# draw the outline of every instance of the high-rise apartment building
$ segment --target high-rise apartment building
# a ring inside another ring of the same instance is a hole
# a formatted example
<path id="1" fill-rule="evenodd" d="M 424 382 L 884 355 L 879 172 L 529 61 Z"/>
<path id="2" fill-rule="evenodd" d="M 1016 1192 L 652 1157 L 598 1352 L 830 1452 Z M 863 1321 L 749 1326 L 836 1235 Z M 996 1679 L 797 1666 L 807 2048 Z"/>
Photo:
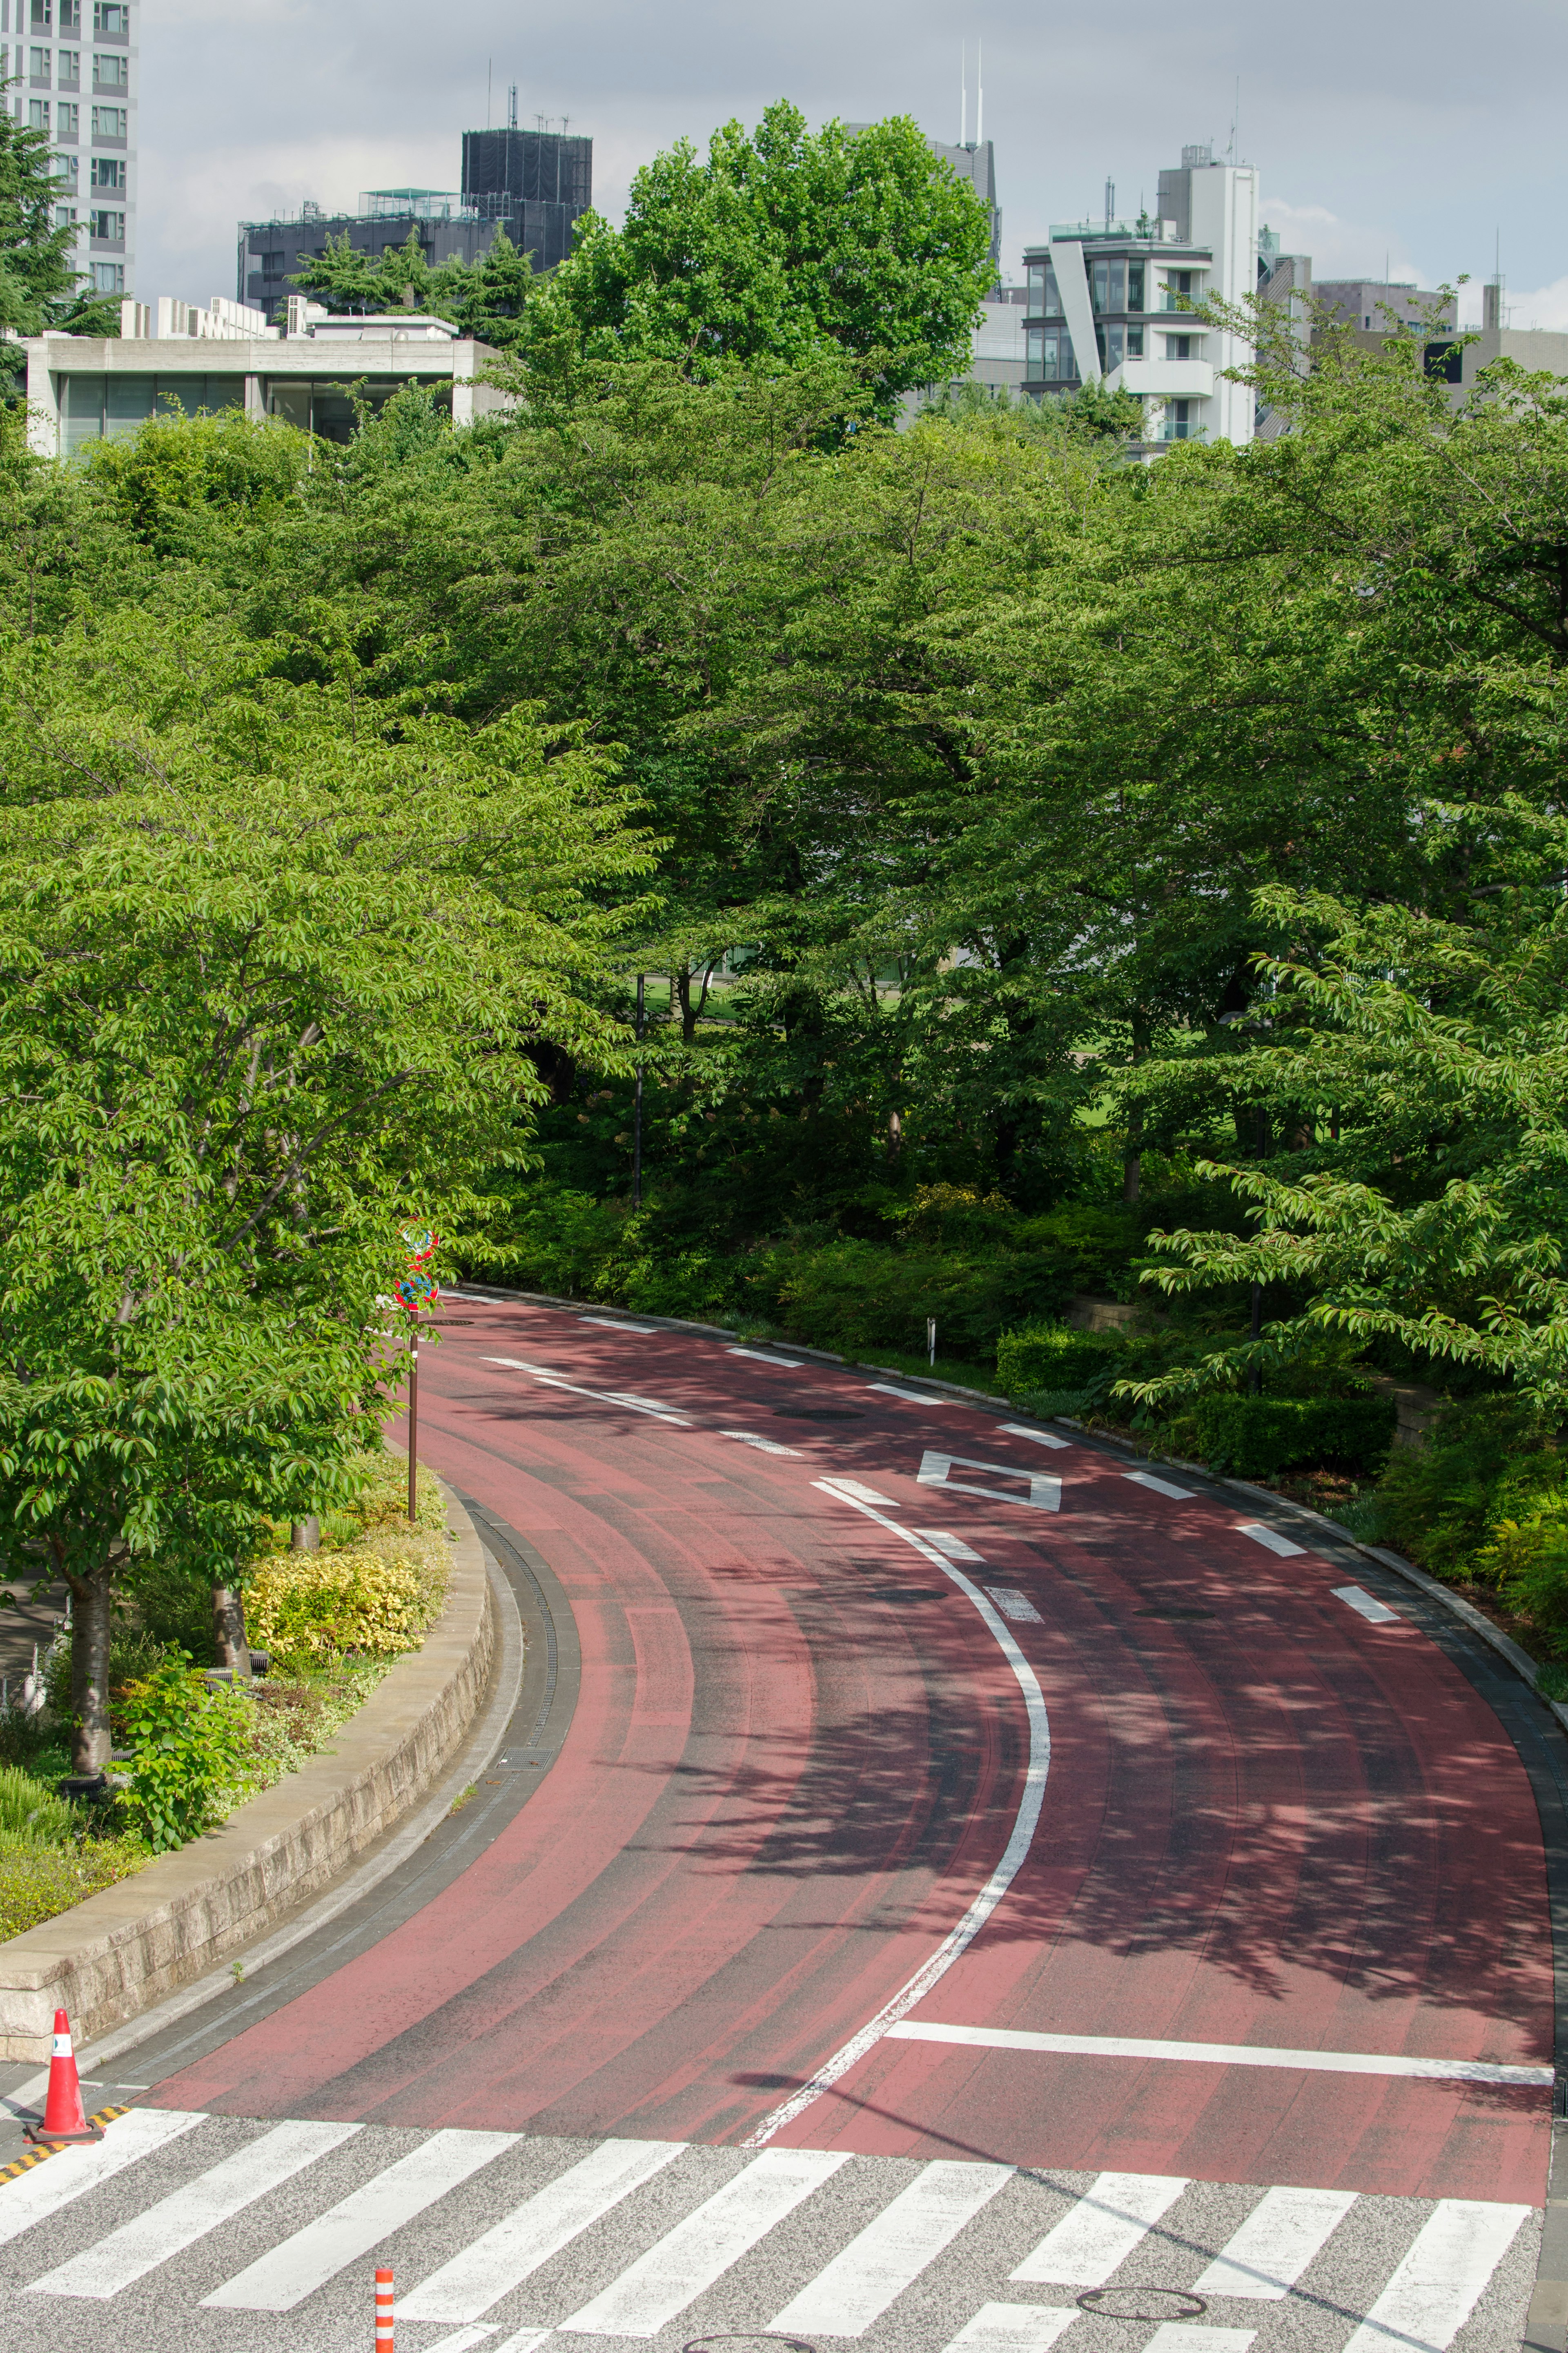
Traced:
<path id="1" fill-rule="evenodd" d="M 1243 444 L 1255 437 L 1252 387 L 1226 380 L 1225 370 L 1247 364 L 1251 348 L 1243 337 L 1193 315 L 1193 309 L 1214 297 L 1234 305 L 1256 290 L 1259 278 L 1258 187 L 1254 167 L 1215 162 L 1207 146 L 1184 147 L 1180 166 L 1159 174 L 1157 217 L 1114 218 L 1108 200 L 1105 220 L 1051 225 L 1049 245 L 1026 248 L 1026 393 L 1059 395 L 1097 380 L 1136 395 L 1143 402 L 1147 446 L 1196 438 Z"/>
<path id="2" fill-rule="evenodd" d="M 17 86 L 9 94 L 16 121 L 44 132 L 50 140 L 58 187 L 55 224 L 76 229 L 76 266 L 97 294 L 122 295 L 133 290 L 136 202 L 136 133 L 139 86 L 132 10 L 141 0 L 0 0 L 0 65 Z"/>

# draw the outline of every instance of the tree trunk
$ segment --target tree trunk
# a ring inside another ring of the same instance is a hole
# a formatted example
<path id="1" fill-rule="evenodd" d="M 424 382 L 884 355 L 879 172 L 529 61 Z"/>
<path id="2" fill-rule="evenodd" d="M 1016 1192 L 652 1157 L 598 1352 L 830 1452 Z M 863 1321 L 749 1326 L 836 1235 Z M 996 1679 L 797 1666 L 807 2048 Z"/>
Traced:
<path id="1" fill-rule="evenodd" d="M 299 1552 L 315 1552 L 321 1548 L 321 1531 L 319 1515 L 311 1514 L 305 1519 L 291 1525 L 290 1548 Z"/>
<path id="2" fill-rule="evenodd" d="M 216 1585 L 212 1588 L 216 1662 L 220 1668 L 228 1668 L 240 1679 L 248 1679 L 252 1672 L 249 1648 L 246 1633 L 242 1596 L 236 1588 Z"/>
<path id="3" fill-rule="evenodd" d="M 67 1578 L 72 1597 L 71 1655 L 72 1774 L 89 1778 L 104 1770 L 110 1761 L 111 1745 L 108 1704 L 108 1686 L 111 1625 L 110 1569 L 107 1565 L 90 1575 Z"/>

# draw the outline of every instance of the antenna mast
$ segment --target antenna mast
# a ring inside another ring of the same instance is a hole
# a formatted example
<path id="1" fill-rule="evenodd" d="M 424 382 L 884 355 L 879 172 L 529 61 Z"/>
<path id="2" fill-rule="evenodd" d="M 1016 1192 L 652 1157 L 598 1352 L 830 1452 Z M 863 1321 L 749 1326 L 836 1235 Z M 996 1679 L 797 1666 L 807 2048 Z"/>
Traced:
<path id="1" fill-rule="evenodd" d="M 966 43 L 961 43 L 961 122 L 959 145 L 962 149 L 967 142 L 967 87 L 966 83 L 967 59 Z"/>
<path id="2" fill-rule="evenodd" d="M 518 128 L 518 86 L 514 83 L 509 86 L 508 100 L 508 128 L 514 130 Z"/>
<path id="3" fill-rule="evenodd" d="M 492 118 L 492 95 L 493 58 L 487 60 L 487 131 L 491 127 Z"/>
<path id="4" fill-rule="evenodd" d="M 983 61 L 983 41 L 977 41 L 977 107 L 975 142 L 977 147 L 984 145 L 983 121 L 984 109 Z"/>

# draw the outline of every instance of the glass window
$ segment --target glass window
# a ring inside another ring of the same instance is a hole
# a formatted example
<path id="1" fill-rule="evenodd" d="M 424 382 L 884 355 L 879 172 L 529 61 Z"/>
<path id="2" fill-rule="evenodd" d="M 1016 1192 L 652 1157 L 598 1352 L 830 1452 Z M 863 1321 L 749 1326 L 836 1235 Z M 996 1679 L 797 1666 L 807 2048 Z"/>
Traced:
<path id="1" fill-rule="evenodd" d="M 104 375 L 66 375 L 61 384 L 61 413 L 65 455 L 72 454 L 89 441 L 101 438 L 103 428 Z"/>
<path id="2" fill-rule="evenodd" d="M 1144 309 L 1145 265 L 1142 262 L 1130 262 L 1128 266 L 1128 307 L 1130 311 L 1138 311 Z"/>
<path id="3" fill-rule="evenodd" d="M 94 0 L 93 25 L 96 32 L 112 35 L 127 35 L 129 31 L 129 8 L 120 0 Z"/>
<path id="4" fill-rule="evenodd" d="M 1047 262 L 1045 270 L 1042 311 L 1046 318 L 1059 318 L 1061 314 L 1059 291 L 1053 265 Z"/>
<path id="5" fill-rule="evenodd" d="M 1043 262 L 1029 263 L 1026 273 L 1028 310 L 1037 315 L 1043 312 L 1047 266 Z"/>
<path id="6" fill-rule="evenodd" d="M 155 413 L 164 417 L 182 413 L 189 417 L 203 411 L 216 412 L 226 407 L 245 407 L 245 380 L 242 375 L 160 375 L 155 381 Z"/>
<path id="7" fill-rule="evenodd" d="M 49 101 L 34 100 L 28 102 L 28 122 L 30 128 L 47 132 L 50 126 Z"/>
<path id="8" fill-rule="evenodd" d="M 1125 353 L 1124 348 L 1125 328 L 1119 322 L 1103 329 L 1103 362 L 1107 372 L 1113 371 L 1121 364 Z"/>
<path id="9" fill-rule="evenodd" d="M 1142 358 L 1144 353 L 1144 329 L 1141 326 L 1130 326 L 1127 331 L 1126 351 L 1128 358 Z"/>
<path id="10" fill-rule="evenodd" d="M 31 24 L 35 29 L 49 30 L 52 25 L 51 0 L 31 0 Z"/>
<path id="11" fill-rule="evenodd" d="M 127 89 L 129 81 L 128 60 L 123 55 L 112 54 L 93 56 L 93 78 L 95 89 L 110 90 Z"/>
<path id="12" fill-rule="evenodd" d="M 81 22 L 81 10 L 80 0 L 60 0 L 58 23 L 61 35 L 79 33 Z"/>
<path id="13" fill-rule="evenodd" d="M 77 211 L 74 206 L 61 203 L 55 206 L 55 227 L 57 230 L 66 227 L 74 227 L 77 221 Z"/>
<path id="14" fill-rule="evenodd" d="M 1103 312 L 1107 306 L 1108 287 L 1107 282 L 1109 265 L 1104 261 L 1095 261 L 1090 265 L 1089 276 L 1092 308 L 1097 314 Z"/>
<path id="15" fill-rule="evenodd" d="M 94 107 L 91 111 L 91 131 L 93 138 L 116 139 L 123 140 L 127 135 L 128 110 L 117 107 Z"/>
<path id="16" fill-rule="evenodd" d="M 1192 356 L 1193 336 L 1186 334 L 1165 336 L 1165 355 L 1167 359 L 1185 361 Z"/>
<path id="17" fill-rule="evenodd" d="M 107 263 L 100 261 L 92 264 L 91 274 L 95 292 L 106 294 L 124 294 L 124 263 Z"/>
<path id="18" fill-rule="evenodd" d="M 91 234 L 95 237 L 110 240 L 123 240 L 125 216 L 124 211 L 103 209 L 91 211 L 89 216 Z"/>
<path id="19" fill-rule="evenodd" d="M 50 51 L 43 47 L 32 47 L 28 53 L 30 77 L 47 79 L 50 69 Z"/>
<path id="20" fill-rule="evenodd" d="M 123 158 L 94 155 L 91 160 L 90 185 L 95 187 L 122 190 L 127 186 L 128 165 Z"/>
<path id="21" fill-rule="evenodd" d="M 79 136 L 79 105 L 63 101 L 57 105 L 57 137 L 74 139 Z"/>
<path id="22" fill-rule="evenodd" d="M 79 51 L 62 49 L 58 53 L 58 80 L 62 87 L 76 83 L 79 79 L 80 56 Z"/>
<path id="23" fill-rule="evenodd" d="M 76 156 L 58 154 L 53 158 L 54 177 L 74 193 L 79 185 L 79 159 Z"/>
<path id="24" fill-rule="evenodd" d="M 270 252 L 262 257 L 262 274 L 268 279 L 278 279 L 283 274 L 285 256 L 282 252 Z"/>

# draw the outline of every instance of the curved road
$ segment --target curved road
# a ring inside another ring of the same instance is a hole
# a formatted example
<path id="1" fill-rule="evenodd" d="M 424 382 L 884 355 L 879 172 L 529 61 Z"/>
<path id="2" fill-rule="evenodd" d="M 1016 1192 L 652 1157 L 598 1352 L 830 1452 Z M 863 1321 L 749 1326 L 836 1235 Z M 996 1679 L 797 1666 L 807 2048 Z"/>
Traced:
<path id="1" fill-rule="evenodd" d="M 1321 2246 L 1358 2198 L 1370 2215 L 1365 2295 L 1342 2284 L 1290 2343 L 1489 2352 L 1517 2339 L 1549 2153 L 1553 1974 L 1542 1819 L 1486 1662 L 1397 1579 L 1317 1551 L 1201 1481 L 1135 1472 L 1103 1448 L 902 1383 L 614 1317 L 472 1297 L 451 1300 L 422 1359 L 420 1453 L 552 1571 L 581 1643 L 581 1685 L 558 1756 L 505 1768 L 537 1784 L 467 1866 L 297 1992 L 157 2084 L 145 2105 L 208 2119 L 289 2119 L 430 2133 L 680 2144 L 830 2170 L 838 2158 L 924 2160 L 931 2188 L 1111 2176 L 1132 2206 L 1207 2183 L 1337 2195 L 1266 2211 Z M 1116 2249 L 1029 2259 L 1056 2318 L 1004 2320 L 956 2345 L 1052 2343 L 1072 2281 L 1110 2277 Z M 1084 2307 L 1081 2343 L 1241 2353 L 1246 2327 L 1131 2339 Z M 877 2337 L 873 2344 L 941 2347 L 936 2322 Z M 775 2316 L 833 2335 L 808 2296 Z M 1394 2260 L 1469 2281 L 1406 2284 Z M 1217 2199 L 1216 2247 L 1247 2211 Z"/>

